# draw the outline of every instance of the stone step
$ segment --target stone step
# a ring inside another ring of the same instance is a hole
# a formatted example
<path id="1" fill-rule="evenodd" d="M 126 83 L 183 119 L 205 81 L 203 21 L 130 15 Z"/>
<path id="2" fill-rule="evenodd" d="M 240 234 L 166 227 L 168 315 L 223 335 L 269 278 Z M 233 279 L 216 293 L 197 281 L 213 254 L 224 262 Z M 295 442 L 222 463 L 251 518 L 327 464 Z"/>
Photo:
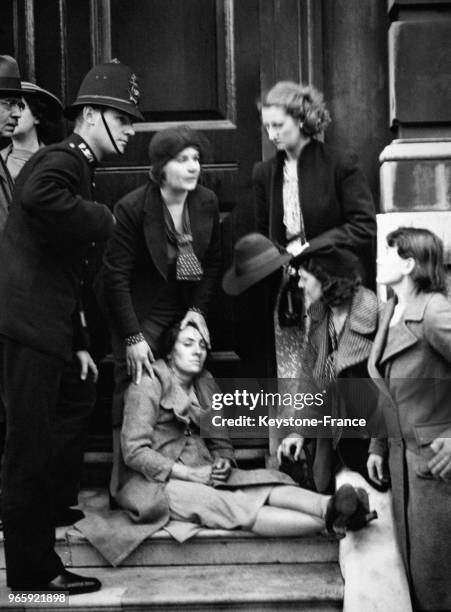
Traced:
<path id="1" fill-rule="evenodd" d="M 78 571 L 82 574 L 96 576 L 102 581 L 103 587 L 100 592 L 70 597 L 68 603 L 39 604 L 39 610 L 63 611 L 69 609 L 97 612 L 124 610 L 163 611 L 172 610 L 188 612 L 196 610 L 241 610 L 246 611 L 269 610 L 283 611 L 287 610 L 320 611 L 325 612 L 342 609 L 343 591 L 343 581 L 337 564 L 327 563 L 298 564 L 294 563 L 280 564 L 243 565 L 200 565 L 140 568 L 89 568 Z M 3 586 L 0 590 L 0 610 L 36 609 L 36 605 L 9 601 L 10 592 Z M 0 574 L 0 581 L 4 585 L 4 570 Z"/>
<path id="2" fill-rule="evenodd" d="M 162 529 L 148 538 L 123 562 L 124 566 L 136 567 L 190 565 L 239 564 L 277 563 L 333 563 L 338 561 L 338 541 L 332 537 L 319 535 L 295 538 L 274 538 L 257 536 L 253 533 L 240 530 L 224 530 L 202 529 L 193 537 L 181 544 L 172 537 L 166 530 Z M 67 567 L 103 567 L 108 565 L 105 559 L 93 548 L 89 542 L 76 528 L 70 526 L 56 528 L 56 550 Z M 108 492 L 104 489 L 83 489 L 79 495 L 80 507 L 86 512 L 106 509 L 108 505 Z M 5 569 L 3 534 L 0 530 L 0 568 Z"/>
<path id="3" fill-rule="evenodd" d="M 281 564 L 338 563 L 338 544 L 336 540 L 325 536 L 319 536 L 299 538 L 271 538 L 255 536 L 251 532 L 214 530 L 206 529 L 181 545 L 162 529 L 143 542 L 121 565 L 128 567 L 138 567 L 190 565 L 257 564 L 276 563 Z M 56 533 L 56 550 L 66 566 L 70 568 L 89 567 L 104 567 L 109 565 L 105 560 L 75 528 L 57 528 Z M 5 561 L 2 534 L 0 548 L 0 568 L 5 569 Z"/>
<path id="4" fill-rule="evenodd" d="M 123 562 L 123 566 L 153 566 L 245 564 L 274 563 L 338 563 L 338 545 L 336 540 L 322 537 L 298 538 L 272 538 L 258 537 L 248 532 L 234 532 L 218 530 L 202 530 L 199 534 L 182 544 L 179 543 L 163 530 L 158 532 L 141 544 L 138 549 Z M 103 566 L 107 565 L 102 556 L 75 530 L 70 530 L 64 539 L 58 541 L 57 550 L 66 565 L 74 567 L 89 566 Z"/>

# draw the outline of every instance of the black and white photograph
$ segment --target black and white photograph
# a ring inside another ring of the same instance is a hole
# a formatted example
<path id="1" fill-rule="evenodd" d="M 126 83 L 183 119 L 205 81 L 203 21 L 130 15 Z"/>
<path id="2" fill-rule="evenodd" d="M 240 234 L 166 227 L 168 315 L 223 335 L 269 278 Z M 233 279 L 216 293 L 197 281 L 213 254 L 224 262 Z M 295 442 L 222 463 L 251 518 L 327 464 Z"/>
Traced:
<path id="1" fill-rule="evenodd" d="M 0 15 L 0 610 L 161 611 L 451 612 L 451 0 L 1 0 Z"/>

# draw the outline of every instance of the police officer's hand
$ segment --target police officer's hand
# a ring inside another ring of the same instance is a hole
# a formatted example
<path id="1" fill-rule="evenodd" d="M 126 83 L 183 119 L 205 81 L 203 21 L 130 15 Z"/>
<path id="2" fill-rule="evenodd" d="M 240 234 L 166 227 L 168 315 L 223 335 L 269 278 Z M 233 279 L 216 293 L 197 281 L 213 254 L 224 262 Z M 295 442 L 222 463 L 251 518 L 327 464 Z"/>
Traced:
<path id="1" fill-rule="evenodd" d="M 440 478 L 447 481 L 451 481 L 451 438 L 435 438 L 429 447 L 435 452 L 435 456 L 429 461 L 428 466 L 431 472 L 436 478 Z"/>
<path id="2" fill-rule="evenodd" d="M 277 450 L 277 458 L 280 465 L 284 456 L 285 457 L 294 462 L 299 460 L 303 447 L 304 442 L 304 438 L 298 434 L 294 433 L 287 437 L 282 440 Z"/>
<path id="3" fill-rule="evenodd" d="M 183 330 L 188 324 L 192 324 L 196 327 L 203 338 L 209 349 L 211 348 L 209 331 L 204 317 L 201 313 L 193 310 L 188 310 L 180 325 L 180 329 Z"/>
<path id="4" fill-rule="evenodd" d="M 76 355 L 79 361 L 81 366 L 80 375 L 80 379 L 84 381 L 87 380 L 88 374 L 90 370 L 93 377 L 94 382 L 96 382 L 98 377 L 98 369 L 95 363 L 90 354 L 87 350 L 81 350 L 76 352 Z"/>
<path id="5" fill-rule="evenodd" d="M 140 384 L 143 372 L 143 368 L 147 371 L 150 377 L 153 378 L 152 362 L 154 362 L 154 357 L 150 347 L 145 340 L 126 347 L 126 355 L 127 371 L 135 384 Z"/>

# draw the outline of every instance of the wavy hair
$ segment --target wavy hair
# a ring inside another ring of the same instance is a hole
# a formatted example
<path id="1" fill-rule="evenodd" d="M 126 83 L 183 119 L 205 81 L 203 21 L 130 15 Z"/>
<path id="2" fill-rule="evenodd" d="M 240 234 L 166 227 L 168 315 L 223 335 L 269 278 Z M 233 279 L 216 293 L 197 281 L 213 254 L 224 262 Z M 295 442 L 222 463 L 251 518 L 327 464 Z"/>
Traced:
<path id="1" fill-rule="evenodd" d="M 327 109 L 323 98 L 323 94 L 313 86 L 289 81 L 280 81 L 270 89 L 258 105 L 259 109 L 271 106 L 278 106 L 284 109 L 286 113 L 301 122 L 301 130 L 308 136 L 314 136 L 324 131 L 332 120 Z"/>
<path id="2" fill-rule="evenodd" d="M 315 277 L 321 283 L 322 295 L 322 301 L 327 306 L 339 306 L 346 303 L 351 302 L 354 295 L 362 283 L 361 277 L 357 271 L 347 276 L 337 276 L 329 273 L 312 258 L 301 266 Z"/>

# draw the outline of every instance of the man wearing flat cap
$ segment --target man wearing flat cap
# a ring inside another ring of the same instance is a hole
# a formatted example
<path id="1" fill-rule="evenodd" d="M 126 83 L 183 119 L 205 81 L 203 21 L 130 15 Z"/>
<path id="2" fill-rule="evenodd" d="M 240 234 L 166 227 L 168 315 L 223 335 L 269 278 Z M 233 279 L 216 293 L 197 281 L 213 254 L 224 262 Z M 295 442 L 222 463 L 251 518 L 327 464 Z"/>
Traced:
<path id="1" fill-rule="evenodd" d="M 60 143 L 40 149 L 25 165 L 16 182 L 13 201 L 0 245 L 0 260 L 9 263 L 0 267 L 0 384 L 5 403 L 7 419 L 7 436 L 4 455 L 3 514 L 7 583 L 14 590 L 64 591 L 73 594 L 98 590 L 102 586 L 96 578 L 82 577 L 67 571 L 55 551 L 52 425 L 63 369 L 85 334 L 78 307 L 82 287 L 84 266 L 92 243 L 107 240 L 113 231 L 114 217 L 107 207 L 94 201 L 93 178 L 95 167 L 106 155 L 124 152 L 130 137 L 134 135 L 132 121 L 143 119 L 138 107 L 138 91 L 136 77 L 127 66 L 114 60 L 91 69 L 82 83 L 75 102 L 66 109 L 66 116 L 75 120 L 74 134 Z"/>
<path id="2" fill-rule="evenodd" d="M 21 80 L 19 70 L 16 61 L 12 57 L 5 55 L 0 55 L 0 135 L 6 137 L 11 137 L 13 132 L 17 125 L 23 108 Z M 5 164 L 0 158 L 0 238 L 2 233 L 12 199 L 13 182 Z"/>

